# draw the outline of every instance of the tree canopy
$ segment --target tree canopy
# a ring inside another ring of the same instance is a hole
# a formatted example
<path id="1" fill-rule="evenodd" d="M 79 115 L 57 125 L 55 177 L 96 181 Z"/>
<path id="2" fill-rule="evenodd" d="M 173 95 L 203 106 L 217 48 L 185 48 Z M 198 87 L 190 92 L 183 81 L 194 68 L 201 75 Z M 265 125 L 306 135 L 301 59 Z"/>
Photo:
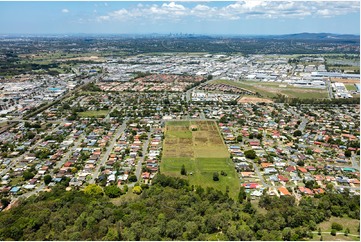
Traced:
<path id="1" fill-rule="evenodd" d="M 140 195 L 131 200 L 127 199 L 121 200 L 120 204 L 114 205 L 109 197 L 103 194 L 97 185 L 89 185 L 83 191 L 79 190 L 65 191 L 64 186 L 56 185 L 51 192 L 42 192 L 23 201 L 16 207 L 0 213 L 0 240 L 7 240 L 217 240 L 301 240 L 311 236 L 310 230 L 316 230 L 316 225 L 332 216 L 348 216 L 352 218 L 359 218 L 359 196 L 351 196 L 347 194 L 326 194 L 319 198 L 304 197 L 297 206 L 294 197 L 273 197 L 265 195 L 260 199 L 259 204 L 266 212 L 259 213 L 247 197 L 242 204 L 229 198 L 228 194 L 214 189 L 190 186 L 187 181 L 179 178 L 173 178 L 158 174 L 149 189 L 144 189 Z M 244 198 L 244 194 L 239 195 Z"/>

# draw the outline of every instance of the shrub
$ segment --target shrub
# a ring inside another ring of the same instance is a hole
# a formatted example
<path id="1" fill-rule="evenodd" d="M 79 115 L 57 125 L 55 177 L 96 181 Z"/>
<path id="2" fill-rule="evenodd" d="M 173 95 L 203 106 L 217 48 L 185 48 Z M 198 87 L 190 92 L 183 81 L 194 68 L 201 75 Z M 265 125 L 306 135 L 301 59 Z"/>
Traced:
<path id="1" fill-rule="evenodd" d="M 132 192 L 138 195 L 142 193 L 142 188 L 139 186 L 135 186 L 132 191 L 134 191 Z"/>
<path id="2" fill-rule="evenodd" d="M 218 172 L 214 172 L 213 175 L 213 181 L 219 181 L 219 176 Z"/>
<path id="3" fill-rule="evenodd" d="M 181 175 L 186 175 L 187 173 L 184 165 L 182 165 L 181 170 Z"/>
<path id="4" fill-rule="evenodd" d="M 331 228 L 337 230 L 335 231 L 339 231 L 343 230 L 343 226 L 341 224 L 334 222 L 333 221 Z"/>

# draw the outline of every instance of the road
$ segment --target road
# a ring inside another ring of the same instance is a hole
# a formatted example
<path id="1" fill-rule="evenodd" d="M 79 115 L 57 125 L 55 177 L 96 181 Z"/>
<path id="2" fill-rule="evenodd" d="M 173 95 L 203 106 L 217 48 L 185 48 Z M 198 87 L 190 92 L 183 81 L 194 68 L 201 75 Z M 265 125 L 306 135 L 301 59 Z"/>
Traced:
<path id="1" fill-rule="evenodd" d="M 301 122 L 299 126 L 298 127 L 299 130 L 303 132 L 306 127 L 308 120 L 307 119 L 303 117 L 302 119 L 301 117 Z"/>
<path id="2" fill-rule="evenodd" d="M 186 91 L 186 101 L 189 102 L 191 101 L 191 94 L 193 90 L 198 88 L 198 86 L 196 86 Z M 208 81 L 204 82 L 204 84 L 208 83 L 216 79 L 212 78 L 211 80 L 206 80 Z"/>
<path id="3" fill-rule="evenodd" d="M 301 118 L 301 122 L 299 126 L 298 127 L 299 130 L 303 132 L 307 124 L 308 121 L 309 120 L 303 117 Z M 296 112 L 291 108 L 289 108 L 289 110 L 295 117 L 300 118 L 300 114 Z"/>
<path id="4" fill-rule="evenodd" d="M 327 89 L 329 96 L 330 99 L 334 98 L 333 97 L 332 87 L 331 84 L 330 80 L 328 80 L 324 83 L 326 83 Z"/>
<path id="5" fill-rule="evenodd" d="M 22 161 L 25 156 L 25 155 L 29 154 L 29 152 L 25 152 L 25 153 L 18 157 L 12 159 L 10 163 L 8 164 L 7 168 L 6 168 L 0 172 L 1 177 L 2 176 L 9 172 L 9 170 L 15 166 L 18 162 Z M 29 146 L 29 150 L 36 148 L 40 143 L 44 141 L 43 139 L 39 139 L 35 144 L 30 147 Z M 62 123 L 51 131 L 48 133 L 54 133 L 58 130 Z"/>
<path id="6" fill-rule="evenodd" d="M 108 113 L 105 118 L 104 121 L 109 122 L 110 118 L 110 114 L 117 108 L 119 107 L 115 106 L 114 106 Z"/>
<path id="7" fill-rule="evenodd" d="M 360 237 L 359 236 L 361 235 L 357 234 L 348 234 L 348 236 Z M 346 233 L 342 232 L 337 232 L 336 235 L 343 235 Z M 320 233 L 318 231 L 314 231 L 310 233 L 316 234 Z M 332 232 L 320 232 L 323 234 L 329 234 Z"/>
<path id="8" fill-rule="evenodd" d="M 67 152 L 64 154 L 62 159 L 58 162 L 57 163 L 55 167 L 54 166 L 54 170 L 56 168 L 61 168 L 65 162 L 69 159 L 70 156 L 80 144 L 81 142 L 84 137 L 84 136 L 82 133 L 78 138 L 78 139 L 74 144 L 73 148 L 69 148 Z"/>
<path id="9" fill-rule="evenodd" d="M 113 138 L 109 144 L 105 153 L 102 157 L 101 161 L 100 162 L 95 169 L 95 170 L 91 179 L 89 182 L 89 184 L 94 184 L 96 178 L 98 178 L 100 171 L 102 166 L 104 166 L 117 140 L 120 136 L 125 130 L 126 126 L 126 121 L 123 121 L 123 124 L 119 127 L 117 129 L 115 133 Z"/>
<path id="10" fill-rule="evenodd" d="M 359 159 L 356 159 L 356 155 L 354 154 L 352 154 L 351 159 L 352 164 L 352 168 L 357 169 L 355 170 L 360 170 L 360 166 Z"/>
<path id="11" fill-rule="evenodd" d="M 78 91 L 83 87 L 89 83 L 94 82 L 98 80 L 104 76 L 103 74 L 98 74 L 98 75 L 90 77 L 89 79 L 83 79 L 83 84 L 69 91 L 65 94 L 62 96 L 57 98 L 53 101 L 49 103 L 42 107 L 38 108 L 34 112 L 30 113 L 18 118 L 13 119 L 15 120 L 11 120 L 10 119 L 11 123 L 5 126 L 0 129 L 0 134 L 6 131 L 15 126 L 19 122 L 25 119 L 27 119 L 51 107 L 59 102 L 65 98 L 69 97 L 77 91 Z"/>
<path id="12" fill-rule="evenodd" d="M 53 172 L 54 170 L 54 169 L 62 167 L 67 160 L 68 160 L 70 156 L 73 152 L 80 144 L 82 139 L 83 139 L 84 135 L 81 135 L 78 139 L 74 144 L 74 148 L 69 148 L 67 152 L 63 155 L 63 158 L 59 161 L 57 163 L 49 174 L 51 176 L 55 175 L 54 174 Z M 18 199 L 21 198 L 27 198 L 31 196 L 36 194 L 41 191 L 45 188 L 45 185 L 42 181 L 42 184 L 35 189 L 25 193 L 19 196 Z"/>
<path id="13" fill-rule="evenodd" d="M 138 181 L 140 180 L 140 178 L 142 171 L 142 164 L 146 155 L 147 155 L 147 151 L 149 144 L 149 142 L 151 134 L 151 129 L 149 133 L 148 131 L 148 136 L 146 141 L 144 142 L 142 152 L 142 158 L 141 156 L 137 164 L 136 172 L 136 176 Z"/>
<path id="14" fill-rule="evenodd" d="M 253 161 L 249 160 L 246 161 L 250 162 L 253 166 L 254 170 L 256 173 L 258 177 L 259 177 L 261 182 L 264 187 L 270 187 L 270 185 L 266 183 L 258 167 Z"/>
<path id="15" fill-rule="evenodd" d="M 200 111 L 200 119 L 204 120 L 205 119 L 206 119 L 203 109 Z"/>

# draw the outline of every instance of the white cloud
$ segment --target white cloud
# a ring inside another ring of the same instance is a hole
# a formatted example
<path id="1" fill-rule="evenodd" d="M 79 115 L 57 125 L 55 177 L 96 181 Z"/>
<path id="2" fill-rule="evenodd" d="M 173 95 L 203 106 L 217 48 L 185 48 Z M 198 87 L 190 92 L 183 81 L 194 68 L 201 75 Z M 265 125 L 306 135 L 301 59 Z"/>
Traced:
<path id="1" fill-rule="evenodd" d="M 61 12 L 64 13 L 69 13 L 70 11 L 69 10 L 65 8 L 66 9 L 62 9 Z"/>
<path id="2" fill-rule="evenodd" d="M 97 17 L 98 21 L 122 20 L 125 21 L 138 19 L 151 21 L 160 20 L 179 21 L 188 17 L 199 19 L 215 20 L 219 19 L 228 20 L 237 20 L 242 18 L 246 19 L 251 18 L 266 19 L 270 18 L 277 19 L 297 18 L 301 19 L 307 16 L 320 17 L 330 17 L 340 15 L 345 15 L 351 13 L 355 13 L 360 11 L 359 3 L 355 1 L 342 2 L 326 1 L 328 2 L 316 1 L 286 1 L 282 2 L 268 1 L 248 0 L 229 4 L 223 7 L 211 7 L 205 3 L 199 4 L 193 7 L 187 7 L 181 3 L 177 3 L 173 2 L 160 4 L 138 4 L 134 7 L 126 9 L 124 8 L 116 11 L 110 12 L 106 15 Z"/>

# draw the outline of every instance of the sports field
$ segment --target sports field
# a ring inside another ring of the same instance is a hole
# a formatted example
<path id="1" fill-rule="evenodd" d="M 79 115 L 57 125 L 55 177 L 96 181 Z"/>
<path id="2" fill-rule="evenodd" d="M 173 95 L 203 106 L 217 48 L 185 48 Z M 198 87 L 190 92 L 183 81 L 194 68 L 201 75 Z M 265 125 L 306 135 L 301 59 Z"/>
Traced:
<path id="1" fill-rule="evenodd" d="M 161 172 L 166 175 L 182 177 L 188 179 L 192 185 L 200 185 L 204 187 L 212 187 L 225 192 L 228 185 L 230 197 L 235 198 L 239 190 L 239 182 L 232 162 L 229 158 L 229 154 L 217 127 L 216 123 L 212 121 L 170 121 L 166 123 L 164 145 L 161 167 Z M 182 176 L 180 173 L 182 165 L 185 165 L 187 176 Z M 219 181 L 213 181 L 213 172 L 219 172 Z M 226 176 L 220 175 L 223 170 L 227 175 Z"/>

